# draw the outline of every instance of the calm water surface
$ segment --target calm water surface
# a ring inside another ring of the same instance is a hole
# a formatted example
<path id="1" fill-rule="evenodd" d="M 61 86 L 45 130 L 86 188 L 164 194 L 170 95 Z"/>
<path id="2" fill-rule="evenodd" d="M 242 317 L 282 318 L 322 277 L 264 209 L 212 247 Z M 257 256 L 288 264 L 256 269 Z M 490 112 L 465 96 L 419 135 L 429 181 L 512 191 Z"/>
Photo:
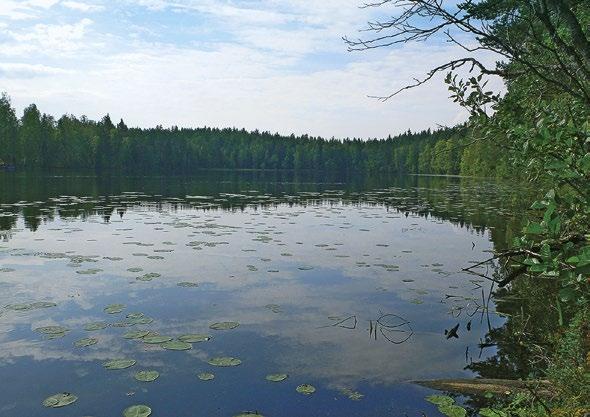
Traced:
<path id="1" fill-rule="evenodd" d="M 120 416 L 125 408 L 135 404 L 149 404 L 155 417 L 234 416 L 247 411 L 268 416 L 401 416 L 442 415 L 423 398 L 435 392 L 412 383 L 416 379 L 475 377 L 465 366 L 495 355 L 494 347 L 481 350 L 478 345 L 490 328 L 502 325 L 505 319 L 496 313 L 489 281 L 460 270 L 487 257 L 494 246 L 503 245 L 520 226 L 512 188 L 486 182 L 417 177 L 369 182 L 343 183 L 221 175 L 187 179 L 98 179 L 87 177 L 28 178 L 6 175 L 0 178 L 0 370 L 0 417 Z M 212 337 L 185 351 L 165 350 L 161 345 L 123 338 L 126 332 L 144 330 L 175 338 L 194 332 Z M 60 409 L 44 408 L 43 399 L 62 391 L 78 395 L 78 402 Z M 105 370 L 103 363 L 119 358 L 134 359 L 137 365 L 123 370 Z M 233 357 L 242 360 L 238 367 L 215 367 L 207 362 L 214 357 Z M 157 370 L 161 377 L 150 383 L 136 381 L 133 376 L 140 370 Z M 68 330 L 53 339 L 35 329 L 58 325 Z M 240 323 L 234 330 L 213 330 L 211 324 L 228 321 Z M 301 384 L 313 384 L 317 391 L 306 397 L 295 390 Z M 289 374 L 284 382 L 268 382 L 265 376 L 278 373 Z M 120 313 L 108 314 L 103 310 L 112 303 L 125 305 Z M 447 339 L 443 331 L 459 324 L 458 338 Z M 103 329 L 88 332 L 84 326 L 98 321 L 109 325 Z M 75 347 L 76 340 L 96 337 L 96 345 Z M 202 381 L 198 373 L 214 373 L 214 380 Z"/>

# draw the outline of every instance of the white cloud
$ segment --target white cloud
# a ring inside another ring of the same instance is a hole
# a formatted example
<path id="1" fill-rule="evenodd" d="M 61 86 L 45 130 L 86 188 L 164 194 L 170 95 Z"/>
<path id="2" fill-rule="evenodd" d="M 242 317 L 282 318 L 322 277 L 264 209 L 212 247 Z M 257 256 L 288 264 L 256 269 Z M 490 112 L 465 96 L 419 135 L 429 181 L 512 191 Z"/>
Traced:
<path id="1" fill-rule="evenodd" d="M 59 0 L 26 0 L 22 1 L 10 0 L 2 0 L 0 3 L 0 17 L 5 17 L 12 20 L 18 20 L 31 19 L 39 16 L 40 9 L 46 10 L 57 4 Z"/>
<path id="2" fill-rule="evenodd" d="M 0 77 L 15 78 L 27 78 L 41 76 L 58 75 L 71 74 L 72 72 L 61 68 L 53 67 L 40 64 L 12 63 L 0 63 Z"/>
<path id="3" fill-rule="evenodd" d="M 433 63 L 442 61 L 453 54 L 453 46 L 434 48 L 423 45 L 410 46 L 388 54 L 375 61 L 355 62 L 329 70 L 319 70 L 302 73 L 285 70 L 282 57 L 245 47 L 225 45 L 216 50 L 206 51 L 162 45 L 141 45 L 134 52 L 101 57 L 96 55 L 89 69 L 81 69 L 74 74 L 52 75 L 50 83 L 33 80 L 26 85 L 14 80 L 7 80 L 8 91 L 18 88 L 21 95 L 14 100 L 19 104 L 35 100 L 45 110 L 51 110 L 55 113 L 75 112 L 97 118 L 108 112 L 116 118 L 122 117 L 131 125 L 152 126 L 157 124 L 188 126 L 233 126 L 290 133 L 307 133 L 329 137 L 381 137 L 409 129 L 416 130 L 443 124 L 453 124 L 464 117 L 462 110 L 449 102 L 446 87 L 439 79 L 422 88 L 409 91 L 386 103 L 367 98 L 368 94 L 387 94 L 409 82 L 417 75 L 424 74 Z M 45 91 L 45 97 L 39 102 L 39 91 Z"/>
<path id="4" fill-rule="evenodd" d="M 84 12 L 98 12 L 104 10 L 104 6 L 95 5 L 77 1 L 62 1 L 60 4 L 64 7 L 74 10 Z"/>
<path id="5" fill-rule="evenodd" d="M 74 24 L 58 25 L 38 24 L 31 28 L 23 31 L 6 31 L 5 33 L 18 43 L 19 45 L 27 50 L 34 50 L 48 54 L 50 53 L 71 52 L 84 48 L 85 44 L 82 40 L 87 32 L 87 28 L 94 22 L 92 20 L 85 18 Z"/>
<path id="6" fill-rule="evenodd" d="M 411 44 L 395 49 L 348 54 L 340 37 L 361 27 L 374 11 L 358 10 L 358 0 L 327 0 L 320 2 L 305 0 L 262 0 L 255 2 L 212 0 L 127 0 L 112 7 L 113 14 L 124 18 L 104 21 L 111 14 L 101 14 L 95 29 L 93 20 L 85 19 L 63 24 L 65 9 L 59 7 L 60 19 L 29 25 L 0 27 L 0 32 L 8 41 L 0 43 L 0 55 L 25 64 L 46 66 L 45 70 L 14 67 L 0 74 L 0 82 L 21 107 L 35 100 L 43 109 L 56 115 L 73 112 L 97 118 L 108 112 L 135 125 L 233 126 L 290 133 L 306 133 L 325 136 L 383 137 L 390 133 L 454 124 L 465 119 L 465 113 L 448 99 L 446 87 L 439 78 L 422 88 L 408 91 L 386 103 L 367 98 L 368 95 L 387 95 L 463 51 L 451 45 Z M 137 13 L 137 6 L 151 9 L 149 20 L 144 20 L 145 13 Z M 195 19 L 176 15 L 178 10 L 195 14 Z M 50 72 L 56 66 L 67 72 Z M 46 0 L 44 8 L 56 2 Z"/>

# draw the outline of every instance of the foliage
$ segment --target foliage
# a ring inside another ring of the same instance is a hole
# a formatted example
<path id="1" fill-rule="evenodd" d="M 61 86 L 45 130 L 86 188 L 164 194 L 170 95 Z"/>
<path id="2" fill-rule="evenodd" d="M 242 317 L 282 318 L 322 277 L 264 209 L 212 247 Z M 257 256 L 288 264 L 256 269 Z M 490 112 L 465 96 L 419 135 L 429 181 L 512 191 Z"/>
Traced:
<path id="1" fill-rule="evenodd" d="M 41 114 L 35 105 L 28 106 L 21 119 L 17 119 L 8 98 L 5 94 L 0 101 L 0 146 L 0 160 L 16 165 L 19 170 L 52 172 L 58 170 L 90 170 L 102 174 L 153 174 L 174 175 L 191 174 L 203 169 L 326 171 L 344 174 L 362 172 L 387 173 L 462 174 L 484 176 L 506 175 L 505 169 L 501 173 L 495 165 L 472 157 L 481 154 L 480 148 L 468 153 L 465 143 L 468 132 L 463 126 L 418 132 L 408 132 L 381 140 L 345 139 L 341 140 L 292 135 L 287 137 L 267 132 L 209 128 L 187 129 L 157 127 L 152 129 L 128 128 L 122 120 L 115 126 L 108 115 L 98 122 L 65 114 L 57 122 L 50 116 Z M 502 160 L 498 149 L 487 153 L 491 161 Z"/>

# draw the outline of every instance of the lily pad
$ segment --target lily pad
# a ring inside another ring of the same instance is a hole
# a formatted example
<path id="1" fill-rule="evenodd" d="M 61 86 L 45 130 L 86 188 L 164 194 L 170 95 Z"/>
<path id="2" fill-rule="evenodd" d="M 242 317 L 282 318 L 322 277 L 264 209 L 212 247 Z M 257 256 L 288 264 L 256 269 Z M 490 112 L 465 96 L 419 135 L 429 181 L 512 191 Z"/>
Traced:
<path id="1" fill-rule="evenodd" d="M 215 377 L 215 375 L 211 373 L 201 373 L 197 375 L 198 378 L 203 381 L 209 381 L 214 379 Z"/>
<path id="2" fill-rule="evenodd" d="M 238 366 L 243 362 L 241 360 L 236 358 L 230 357 L 216 357 L 209 360 L 208 363 L 213 366 L 225 367 L 229 367 Z"/>
<path id="3" fill-rule="evenodd" d="M 122 312 L 125 308 L 125 305 L 123 304 L 110 304 L 104 308 L 104 312 L 108 314 L 118 314 Z"/>
<path id="4" fill-rule="evenodd" d="M 34 309 L 40 309 L 56 307 L 57 305 L 56 303 L 52 302 L 34 302 L 29 305 Z"/>
<path id="5" fill-rule="evenodd" d="M 438 407 L 439 411 L 446 416 L 451 417 L 466 417 L 467 415 L 467 410 L 462 407 L 455 405 L 442 405 Z"/>
<path id="6" fill-rule="evenodd" d="M 349 388 L 341 388 L 339 391 L 350 399 L 354 401 L 360 401 L 364 396 L 363 394 L 357 391 L 355 391 Z"/>
<path id="7" fill-rule="evenodd" d="M 32 304 L 27 303 L 24 303 L 20 304 L 14 304 L 5 306 L 6 309 L 14 311 L 28 311 L 33 309 L 33 308 Z"/>
<path id="8" fill-rule="evenodd" d="M 57 335 L 64 334 L 70 330 L 66 328 L 59 326 L 46 326 L 44 327 L 40 327 L 35 329 L 36 332 L 41 333 L 47 335 Z"/>
<path id="9" fill-rule="evenodd" d="M 451 405 L 455 403 L 454 399 L 448 396 L 436 395 L 432 395 L 425 398 L 425 400 L 429 402 L 438 406 Z"/>
<path id="10" fill-rule="evenodd" d="M 98 339 L 94 338 L 84 338 L 74 342 L 74 346 L 78 348 L 88 347 L 94 345 L 98 343 Z"/>
<path id="11" fill-rule="evenodd" d="M 159 278 L 161 275 L 157 273 L 149 273 L 145 274 L 136 278 L 136 280 L 147 282 L 151 281 L 156 278 Z"/>
<path id="12" fill-rule="evenodd" d="M 134 378 L 138 381 L 143 382 L 152 382 L 156 380 L 160 376 L 159 372 L 155 371 L 151 371 L 145 370 L 139 372 L 135 374 Z"/>
<path id="13" fill-rule="evenodd" d="M 235 416 L 233 417 L 264 417 L 263 415 L 257 412 L 245 412 Z"/>
<path id="14" fill-rule="evenodd" d="M 179 342 L 180 341 L 190 343 L 198 343 L 211 340 L 211 336 L 203 334 L 188 334 L 178 337 Z"/>
<path id="15" fill-rule="evenodd" d="M 313 386 L 308 384 L 301 384 L 303 385 L 299 385 L 296 389 L 297 392 L 302 394 L 305 395 L 309 395 L 313 394 L 316 390 L 317 389 Z"/>
<path id="16" fill-rule="evenodd" d="M 96 322 L 92 323 L 88 323 L 84 326 L 84 330 L 89 331 L 97 331 L 102 330 L 108 327 L 108 323 L 104 322 Z"/>
<path id="17" fill-rule="evenodd" d="M 140 339 L 146 337 L 150 332 L 146 330 L 142 330 L 138 331 L 134 331 L 128 332 L 123 335 L 123 338 L 128 339 Z"/>
<path id="18" fill-rule="evenodd" d="M 161 345 L 164 349 L 168 350 L 183 351 L 192 349 L 192 345 L 189 343 L 181 341 L 170 341 L 166 342 Z"/>
<path id="19" fill-rule="evenodd" d="M 146 325 L 150 324 L 154 321 L 152 318 L 148 317 L 140 317 L 138 318 L 130 318 L 125 321 L 128 325 Z"/>
<path id="20" fill-rule="evenodd" d="M 78 400 L 78 397 L 70 393 L 59 393 L 49 397 L 43 401 L 43 406 L 51 408 L 60 408 L 72 404 Z"/>
<path id="21" fill-rule="evenodd" d="M 285 374 L 271 374 L 266 376 L 266 380 L 273 382 L 281 382 L 287 379 L 289 375 Z"/>
<path id="22" fill-rule="evenodd" d="M 229 330 L 237 328 L 240 324 L 237 322 L 219 322 L 213 324 L 209 326 L 210 329 L 215 330 Z"/>
<path id="23" fill-rule="evenodd" d="M 120 370 L 129 368 L 135 365 L 136 361 L 135 360 L 123 359 L 116 359 L 118 360 L 113 360 L 105 363 L 104 362 L 103 367 L 109 370 Z"/>
<path id="24" fill-rule="evenodd" d="M 150 416 L 152 412 L 151 408 L 145 405 L 134 405 L 124 410 L 123 415 L 123 417 L 148 417 Z"/>
<path id="25" fill-rule="evenodd" d="M 66 336 L 67 332 L 63 332 L 61 333 L 50 334 L 45 337 L 49 340 L 52 340 L 62 338 Z"/>
<path id="26" fill-rule="evenodd" d="M 177 284 L 177 286 L 185 288 L 195 288 L 199 286 L 199 284 L 191 282 L 181 282 Z"/>
<path id="27" fill-rule="evenodd" d="M 143 342 L 147 344 L 160 344 L 172 341 L 174 339 L 171 337 L 157 335 L 153 335 L 155 336 L 147 336 L 143 338 Z"/>

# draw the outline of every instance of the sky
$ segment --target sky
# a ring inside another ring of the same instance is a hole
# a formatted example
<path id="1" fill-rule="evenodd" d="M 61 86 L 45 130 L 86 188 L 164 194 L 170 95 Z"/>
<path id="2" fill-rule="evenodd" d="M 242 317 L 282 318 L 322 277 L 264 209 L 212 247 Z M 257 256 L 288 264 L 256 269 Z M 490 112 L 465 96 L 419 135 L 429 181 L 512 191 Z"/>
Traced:
<path id="1" fill-rule="evenodd" d="M 113 120 L 124 119 L 129 126 L 233 127 L 328 137 L 380 138 L 406 131 L 455 125 L 467 119 L 466 112 L 452 102 L 441 77 L 426 86 L 405 92 L 384 103 L 368 96 L 385 96 L 424 75 L 428 69 L 464 53 L 457 47 L 438 39 L 427 42 L 365 52 L 348 52 L 342 36 L 359 37 L 367 21 L 396 13 L 390 8 L 361 9 L 362 0 L 0 0 L 0 91 L 8 92 L 19 114 L 29 103 L 36 103 L 41 111 L 58 117 L 65 113 L 97 119 L 109 113 Z"/>

